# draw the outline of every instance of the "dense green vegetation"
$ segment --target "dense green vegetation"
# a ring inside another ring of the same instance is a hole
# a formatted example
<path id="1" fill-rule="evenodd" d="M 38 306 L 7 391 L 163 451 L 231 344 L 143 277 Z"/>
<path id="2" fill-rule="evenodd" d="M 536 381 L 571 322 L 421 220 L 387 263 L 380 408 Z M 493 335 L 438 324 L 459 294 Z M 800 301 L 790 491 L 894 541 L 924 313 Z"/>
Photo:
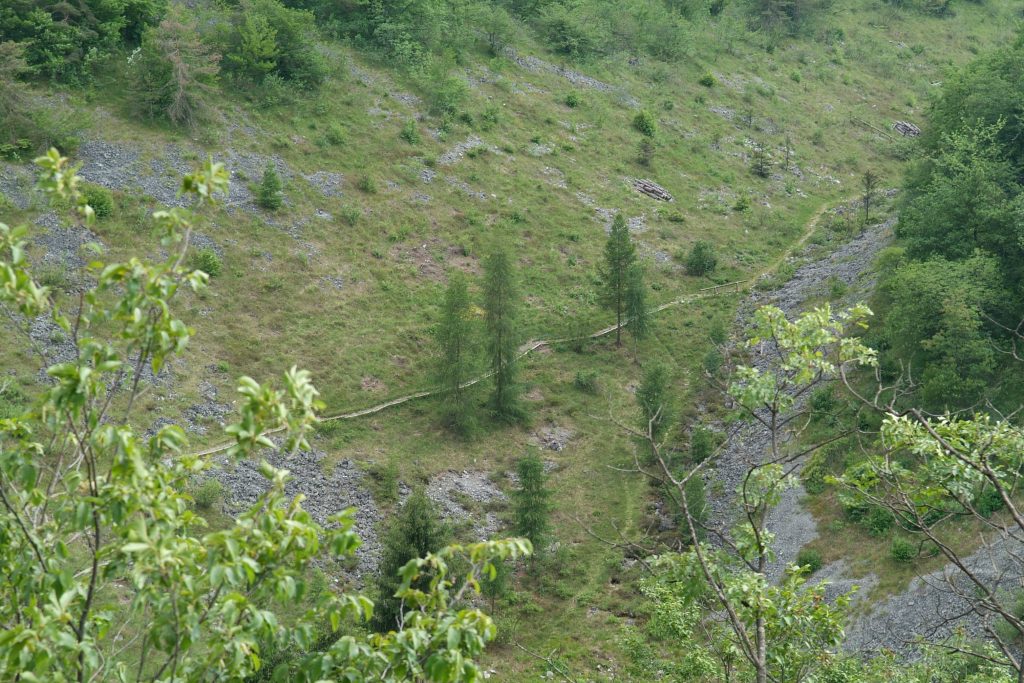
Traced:
<path id="1" fill-rule="evenodd" d="M 1024 41 L 1017 40 L 952 75 L 929 111 L 929 122 L 904 188 L 898 233 L 904 252 L 889 253 L 879 309 L 885 322 L 880 339 L 891 376 L 899 359 L 906 362 L 920 384 L 920 402 L 933 411 L 968 407 L 985 396 L 1009 407 L 1021 398 L 1015 388 L 1016 364 L 999 354 L 999 348 L 1008 349 L 1018 320 L 1024 258 L 1020 228 L 1024 195 L 1024 150 L 1021 146 L 1020 112 L 1024 106 Z M 995 377 L 1002 377 L 1006 392 L 990 388 Z"/>
<path id="2" fill-rule="evenodd" d="M 0 674 L 112 677 L 121 662 L 143 680 L 472 680 L 487 668 L 496 680 L 849 681 L 1002 683 L 1020 671 L 1000 642 L 1024 643 L 1019 594 L 986 582 L 972 587 L 976 607 L 997 620 L 987 643 L 965 637 L 916 661 L 845 655 L 843 626 L 919 574 L 975 551 L 984 529 L 1014 533 L 1022 443 L 1011 414 L 1018 402 L 1024 196 L 1024 39 L 1012 35 L 1021 13 L 1011 2 L 767 0 L 401 0 L 82 1 L 58 5 L 19 0 L 0 8 L 0 157 L 0 209 L 56 241 L 31 243 L 5 225 L 0 296 L 15 315 L 0 334 L 0 407 L 1 491 L 14 497 L 1 508 Z M 318 525 L 286 491 L 284 470 L 265 466 L 271 489 L 251 507 L 209 473 L 222 462 L 189 454 L 184 432 L 161 421 L 180 418 L 200 445 L 215 444 L 224 418 L 232 456 L 264 458 L 273 427 L 323 460 L 284 460 L 288 470 L 354 462 L 381 513 L 381 563 L 362 589 L 350 577 L 357 541 L 348 515 Z M 768 298 L 806 258 L 825 253 L 892 215 L 897 239 L 878 259 L 871 309 L 847 309 L 851 285 L 833 277 L 804 304 L 836 303 L 798 316 L 767 307 L 753 316 L 751 346 L 730 332 L 748 289 Z M 772 511 L 795 485 L 797 473 L 824 537 L 783 557 L 799 566 L 773 574 Z M 765 428 L 767 452 L 734 490 L 710 477 L 736 429 L 746 421 Z M 507 492 L 507 498 L 454 494 L 467 519 L 443 521 L 432 483 L 455 471 Z M 863 601 L 827 598 L 815 579 L 839 559 L 879 580 Z M 315 370 L 322 406 L 304 372 L 290 372 L 281 391 L 243 379 L 236 425 L 222 402 L 236 375 L 265 376 L 296 364 Z M 51 146 L 85 161 L 79 186 L 59 156 L 48 157 L 43 194 L 28 192 L 22 163 Z M 182 195 L 160 194 L 160 183 L 209 156 L 229 160 L 233 189 L 226 203 L 208 201 L 227 181 L 216 163 L 188 176 Z M 524 564 L 525 542 L 476 545 L 480 521 L 531 540 L 536 553 Z M 420 392 L 429 394 L 362 417 L 316 422 L 314 410 L 335 416 Z M 637 178 L 656 180 L 675 200 L 666 203 L 637 191 Z M 924 135 L 904 140 L 889 128 L 899 118 L 918 122 Z M 97 259 L 128 264 L 81 277 L 77 263 Z M 197 198 L 203 221 L 181 211 L 151 212 Z M 148 362 L 172 376 L 163 384 L 141 370 Z M 73 347 L 53 364 L 31 354 Z M 87 478 L 63 456 L 81 449 Z M 83 242 L 61 255 L 63 230 Z M 715 517 L 723 506 L 747 513 L 732 521 Z M 41 593 L 53 597 L 51 612 L 31 604 Z M 155 267 L 129 260 L 158 253 Z M 479 587 L 488 609 L 468 599 Z"/>

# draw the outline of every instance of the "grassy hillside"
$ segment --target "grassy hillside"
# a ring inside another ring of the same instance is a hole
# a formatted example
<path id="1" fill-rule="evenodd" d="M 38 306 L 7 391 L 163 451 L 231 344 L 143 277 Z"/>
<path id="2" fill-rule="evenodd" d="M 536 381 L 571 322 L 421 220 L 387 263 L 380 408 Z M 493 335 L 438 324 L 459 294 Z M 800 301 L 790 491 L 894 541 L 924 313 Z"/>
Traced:
<path id="1" fill-rule="evenodd" d="M 618 211 L 628 218 L 647 270 L 651 301 L 658 305 L 715 284 L 754 278 L 777 265 L 796 241 L 811 231 L 822 208 L 859 195 L 864 171 L 878 172 L 883 187 L 898 186 L 906 142 L 889 128 L 895 120 L 919 121 L 946 69 L 1009 37 L 1018 18 L 1013 2 L 962 3 L 953 17 L 934 17 L 870 1 L 837 2 L 811 35 L 784 41 L 770 50 L 736 18 L 713 21 L 694 39 L 693 56 L 673 65 L 624 53 L 579 64 L 565 64 L 524 32 L 507 54 L 493 58 L 482 47 L 455 69 L 470 93 L 456 116 L 446 120 L 430 113 L 431 94 L 369 52 L 336 41 L 322 44 L 330 75 L 321 89 L 267 107 L 227 88 L 217 122 L 189 136 L 132 117 L 121 63 L 113 63 L 91 89 L 37 93 L 62 98 L 87 122 L 78 153 L 85 179 L 113 190 L 116 207 L 95 228 L 95 238 L 63 234 L 28 190 L 29 172 L 13 163 L 2 170 L 8 217 L 33 219 L 50 232 L 33 251 L 73 307 L 77 245 L 96 240 L 109 260 L 161 251 L 146 214 L 173 198 L 177 176 L 207 154 L 232 169 L 232 196 L 201 228 L 195 244 L 216 254 L 223 267 L 206 293 L 188 298 L 184 318 L 199 331 L 187 354 L 142 400 L 152 420 L 185 420 L 196 446 L 217 442 L 215 425 L 228 412 L 236 376 L 272 377 L 293 364 L 310 369 L 332 415 L 432 387 L 432 329 L 448 275 L 458 269 L 477 277 L 483 256 L 496 244 L 508 244 L 516 257 L 526 301 L 524 338 L 561 337 L 606 326 L 611 318 L 597 303 L 595 277 L 610 219 Z M 450 471 L 481 472 L 506 491 L 515 461 L 533 446 L 551 463 L 556 547 L 537 576 L 520 576 L 520 590 L 495 611 L 503 636 L 487 656 L 497 681 L 532 680 L 549 668 L 512 644 L 555 657 L 584 680 L 646 680 L 632 631 L 645 617 L 634 562 L 602 540 L 636 539 L 657 526 L 654 491 L 629 469 L 634 445 L 613 422 L 635 420 L 634 391 L 643 365 L 668 363 L 684 428 L 708 406 L 703 364 L 714 328 L 730 329 L 742 293 L 731 293 L 659 313 L 652 338 L 617 349 L 607 337 L 582 349 L 546 348 L 523 363 L 532 423 L 519 429 L 490 424 L 472 441 L 457 440 L 438 426 L 435 404 L 427 398 L 356 420 L 324 423 L 313 446 L 326 452 L 325 469 L 348 459 L 368 473 L 384 512 L 392 505 L 379 483 L 389 468 L 411 486 Z M 39 378 L 24 371 L 30 352 L 6 329 L 0 332 L 0 362 L 29 393 Z M 720 264 L 711 279 L 686 275 L 681 259 L 697 239 L 713 242 Z M 268 163 L 284 178 L 284 207 L 274 212 L 257 207 L 253 194 Z M 649 166 L 643 163 L 633 119 L 641 108 L 653 113 L 658 129 Z M 657 202 L 632 188 L 635 178 L 653 179 L 674 196 L 672 203 Z M 773 165 L 767 179 L 751 173 L 751 154 L 763 144 Z M 591 372 L 597 377 L 597 393 L 580 391 L 573 379 Z M 42 329 L 37 336 L 52 350 L 60 350 L 59 334 Z M 484 504 L 465 501 L 472 514 L 486 513 Z"/>

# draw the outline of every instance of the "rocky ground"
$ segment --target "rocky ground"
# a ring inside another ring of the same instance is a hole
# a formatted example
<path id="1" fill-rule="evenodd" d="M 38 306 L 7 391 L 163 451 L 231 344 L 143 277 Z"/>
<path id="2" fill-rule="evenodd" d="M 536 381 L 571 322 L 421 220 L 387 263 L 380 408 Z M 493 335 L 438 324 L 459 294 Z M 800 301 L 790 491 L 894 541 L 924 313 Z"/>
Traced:
<path id="1" fill-rule="evenodd" d="M 355 530 L 363 542 L 356 552 L 355 567 L 342 566 L 333 569 L 362 583 L 372 576 L 381 560 L 384 513 L 368 487 L 367 476 L 353 461 L 346 459 L 330 466 L 324 452 L 314 449 L 287 457 L 279 451 L 265 451 L 257 457 L 234 462 L 223 456 L 217 460 L 210 474 L 224 486 L 224 512 L 236 515 L 253 504 L 270 484 L 259 472 L 259 462 L 264 459 L 275 466 L 288 469 L 292 476 L 285 489 L 289 496 L 303 494 L 306 498 L 303 505 L 317 523 L 324 524 L 333 515 L 350 507 L 355 508 Z M 444 519 L 463 535 L 477 541 L 498 536 L 503 526 L 494 508 L 507 502 L 507 496 L 483 471 L 443 472 L 429 481 L 425 491 Z M 402 483 L 399 491 L 403 499 L 412 490 Z"/>
<path id="2" fill-rule="evenodd" d="M 968 599 L 977 596 L 977 589 L 964 573 L 951 564 L 943 569 L 915 578 L 905 592 L 891 596 L 873 606 L 866 615 L 851 624 L 847 636 L 847 648 L 868 654 L 890 649 L 905 656 L 914 656 L 918 637 L 931 642 L 938 642 L 953 635 L 960 629 L 976 635 L 998 619 L 992 615 L 974 612 Z M 965 559 L 965 565 L 987 585 L 1000 587 L 1005 590 L 1020 588 L 1021 549 L 1019 540 L 1002 539 Z"/>
<path id="3" fill-rule="evenodd" d="M 301 451 L 288 458 L 279 451 L 266 451 L 258 457 L 233 462 L 224 457 L 219 459 L 211 473 L 225 488 L 225 512 L 236 515 L 253 504 L 269 487 L 269 482 L 259 471 L 259 463 L 263 458 L 276 467 L 283 467 L 290 471 L 292 479 L 285 485 L 288 496 L 303 494 L 306 498 L 303 505 L 317 523 L 326 524 L 329 517 L 350 507 L 355 507 L 355 529 L 364 543 L 356 551 L 357 564 L 352 572 L 357 580 L 371 574 L 379 564 L 381 549 L 377 528 L 383 517 L 372 494 L 364 484 L 365 474 L 350 460 L 344 460 L 332 467 L 325 467 L 324 462 L 326 455 L 322 450 Z"/>
<path id="4" fill-rule="evenodd" d="M 868 229 L 850 241 L 840 245 L 824 258 L 810 260 L 796 269 L 794 275 L 779 289 L 766 292 L 755 291 L 741 307 L 737 317 L 737 326 L 744 330 L 756 308 L 766 305 L 776 306 L 791 317 L 804 310 L 806 302 L 827 293 L 831 280 L 840 281 L 848 288 L 844 303 L 862 298 L 870 288 L 869 266 L 877 253 L 891 238 L 892 220 Z M 708 497 L 711 523 L 720 526 L 735 518 L 736 511 L 735 494 L 750 466 L 763 460 L 770 437 L 770 431 L 757 421 L 749 420 L 735 427 L 707 482 L 711 490 L 719 493 Z M 778 535 L 776 542 L 778 560 L 771 573 L 776 576 L 803 545 L 817 537 L 813 522 L 799 504 L 803 491 L 798 487 L 786 494 L 770 518 L 770 528 L 776 519 L 781 528 L 773 529 Z M 771 355 L 755 353 L 747 362 L 761 369 L 767 369 Z"/>

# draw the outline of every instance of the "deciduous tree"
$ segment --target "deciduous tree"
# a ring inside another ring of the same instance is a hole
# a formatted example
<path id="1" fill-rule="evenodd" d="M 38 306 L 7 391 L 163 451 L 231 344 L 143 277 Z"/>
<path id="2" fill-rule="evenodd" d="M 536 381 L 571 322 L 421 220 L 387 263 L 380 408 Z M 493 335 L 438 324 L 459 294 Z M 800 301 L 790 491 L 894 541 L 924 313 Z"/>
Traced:
<path id="1" fill-rule="evenodd" d="M 366 596 L 328 589 L 311 594 L 306 580 L 317 561 L 350 557 L 360 542 L 353 530 L 352 510 L 338 512 L 327 529 L 313 522 L 302 506 L 302 497 L 285 494 L 288 471 L 261 464 L 269 488 L 250 508 L 212 532 L 193 508 L 187 492 L 191 480 L 214 466 L 210 457 L 190 453 L 183 429 L 169 424 L 146 436 L 134 432 L 144 367 L 157 371 L 186 347 L 193 331 L 172 314 L 175 295 L 181 288 L 202 289 L 206 275 L 183 267 L 197 211 L 227 188 L 227 171 L 213 162 L 183 179 L 182 194 L 195 200 L 192 209 L 176 208 L 152 215 L 170 255 L 155 265 L 137 259 L 99 266 L 70 318 L 55 304 L 53 293 L 34 279 L 26 257 L 26 228 L 0 224 L 0 300 L 16 328 L 41 315 L 65 331 L 76 353 L 45 370 L 51 379 L 30 407 L 0 419 L 0 679 L 29 681 L 175 681 L 244 680 L 260 671 L 266 648 L 303 653 L 273 675 L 289 681 L 352 680 L 459 682 L 480 679 L 480 669 L 472 660 L 496 634 L 491 619 L 462 600 L 499 561 L 529 552 L 526 539 L 448 547 L 404 564 L 396 590 L 408 606 L 401 631 L 368 637 L 342 625 L 368 620 L 374 605 Z M 286 456 L 305 446 L 320 401 L 307 372 L 292 368 L 278 388 L 243 376 L 238 383 L 240 415 L 225 431 L 228 458 L 250 458 L 261 448 L 279 448 Z M 40 187 L 88 226 L 94 217 L 67 159 L 54 150 L 38 161 L 44 170 Z M 330 635 L 320 649 L 313 635 L 325 627 Z M 270 431 L 280 432 L 280 442 L 270 441 Z"/>

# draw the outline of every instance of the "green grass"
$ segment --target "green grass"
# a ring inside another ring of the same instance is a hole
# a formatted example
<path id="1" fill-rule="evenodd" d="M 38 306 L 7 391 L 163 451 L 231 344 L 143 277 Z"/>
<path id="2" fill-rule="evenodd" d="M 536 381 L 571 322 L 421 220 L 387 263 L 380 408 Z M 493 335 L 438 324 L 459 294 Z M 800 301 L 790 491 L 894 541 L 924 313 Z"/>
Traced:
<path id="1" fill-rule="evenodd" d="M 280 157 L 296 175 L 285 183 L 286 205 L 272 214 L 216 209 L 200 229 L 224 251 L 222 272 L 202 295 L 183 294 L 177 310 L 199 331 L 176 375 L 171 395 L 158 388 L 143 396 L 141 427 L 199 401 L 199 379 L 214 382 L 229 401 L 236 374 L 274 378 L 293 364 L 311 369 L 331 414 L 432 386 L 431 336 L 447 274 L 458 268 L 475 276 L 490 246 L 508 243 L 516 255 L 526 294 L 523 338 L 560 336 L 609 324 L 593 293 L 606 233 L 590 205 L 645 218 L 646 229 L 637 235 L 655 304 L 774 267 L 821 207 L 858 193 L 860 172 L 873 168 L 888 188 L 900 184 L 902 147 L 851 121 L 856 117 L 883 129 L 896 118 L 921 122 L 931 91 L 946 69 L 1007 38 L 1010 2 L 962 3 L 955 19 L 937 19 L 852 1 L 828 20 L 847 36 L 841 47 L 803 37 L 767 53 L 753 41 L 707 41 L 692 58 L 666 69 L 652 62 L 632 69 L 621 56 L 577 67 L 630 93 L 655 116 L 658 132 L 651 168 L 639 165 L 632 110 L 615 94 L 580 88 L 554 74 L 528 72 L 503 59 L 469 54 L 466 68 L 493 76 L 473 88 L 466 106 L 476 126 L 457 120 L 437 139 L 429 133 L 442 123 L 429 117 L 417 126 L 422 138 L 413 146 L 400 135 L 415 111 L 389 93 L 417 91 L 411 83 L 345 47 L 324 90 L 271 109 L 256 109 L 234 94 L 222 106 L 226 119 L 253 133 L 215 129 L 199 136 L 195 161 L 222 145 Z M 564 349 L 535 355 L 524 364 L 523 381 L 541 397 L 531 402 L 532 428 L 490 426 L 473 442 L 457 441 L 438 428 L 434 403 L 426 399 L 321 431 L 315 442 L 336 460 L 350 458 L 366 468 L 394 466 L 406 482 L 424 481 L 444 469 L 508 472 L 531 445 L 532 431 L 551 422 L 577 434 L 566 451 L 542 453 L 559 465 L 553 474 L 556 537 L 575 573 L 538 580 L 519 576 L 520 602 L 499 607 L 497 616 L 530 650 L 557 653 L 579 677 L 597 676 L 595 651 L 615 662 L 625 661 L 620 634 L 637 609 L 636 569 L 623 569 L 622 556 L 586 532 L 614 539 L 617 528 L 637 539 L 646 527 L 653 493 L 639 477 L 618 470 L 632 464 L 632 443 L 613 422 L 635 420 L 632 390 L 643 362 L 669 362 L 682 419 L 692 419 L 698 398 L 706 398 L 701 362 L 711 345 L 706 334 L 714 322 L 731 327 L 739 294 L 668 310 L 658 316 L 653 335 L 636 350 L 600 339 L 580 355 Z M 191 149 L 188 137 L 129 118 L 116 71 L 102 91 L 103 124 L 89 133 L 139 149 L 144 163 L 162 154 L 169 141 Z M 116 209 L 94 229 L 109 249 L 106 260 L 159 252 L 158 238 L 144 218 L 154 202 L 126 190 L 115 194 Z M 825 561 L 858 555 L 857 572 L 886 567 L 880 591 L 894 590 L 928 562 L 897 566 L 888 557 L 888 545 L 850 532 L 819 548 Z M 786 135 L 803 174 L 761 179 L 750 173 L 748 138 L 769 145 L 778 160 Z M 545 668 L 508 643 L 487 653 L 500 681 L 527 680 Z M 686 276 L 669 255 L 687 252 L 695 240 L 711 241 L 720 260 L 712 280 Z M 325 197 L 300 176 L 322 170 L 343 173 L 342 197 Z M 0 332 L 0 367 L 31 368 L 29 352 Z M 444 165 L 438 159 L 473 134 L 495 149 Z M 662 205 L 633 191 L 626 179 L 651 178 L 674 195 L 675 203 Z M 836 521 L 836 509 L 826 495 L 811 502 L 823 526 Z M 601 391 L 590 395 L 573 387 L 577 372 L 595 372 Z M 367 86 L 348 73 L 344 61 L 356 64 L 375 79 Z M 477 200 L 446 180 L 448 175 L 486 196 Z M 558 61 L 527 40 L 519 51 Z M 5 223 L 35 215 L 5 210 Z M 437 172 L 431 184 L 419 180 L 425 167 Z M 75 97 L 71 103 L 86 112 L 97 108 Z M 699 82 L 710 72 L 717 82 L 710 89 Z M 579 93 L 577 107 L 565 104 L 569 93 Z M 536 157 L 538 141 L 551 152 Z M 340 290 L 324 280 L 342 277 Z M 751 206 L 734 211 L 742 196 Z M 497 104 L 497 117 L 481 116 Z"/>

